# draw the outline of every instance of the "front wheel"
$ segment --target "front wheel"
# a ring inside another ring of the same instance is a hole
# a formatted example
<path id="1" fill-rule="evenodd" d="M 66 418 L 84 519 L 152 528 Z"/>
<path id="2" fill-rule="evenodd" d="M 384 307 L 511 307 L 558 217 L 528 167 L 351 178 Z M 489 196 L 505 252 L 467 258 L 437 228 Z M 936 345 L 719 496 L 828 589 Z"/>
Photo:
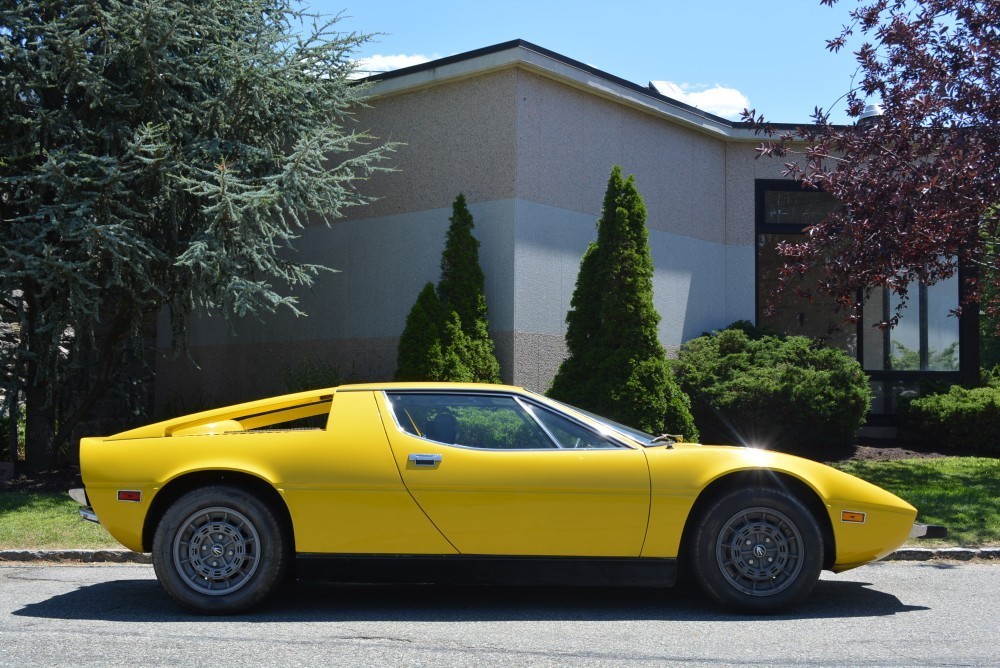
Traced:
<path id="1" fill-rule="evenodd" d="M 169 507 L 158 525 L 153 541 L 153 564 L 158 579 L 168 594 L 183 607 L 204 614 L 231 614 L 246 610 L 270 595 L 282 581 L 288 567 L 290 546 L 281 525 L 270 506 L 243 488 L 227 485 L 214 485 L 193 490 L 182 496 Z"/>
<path id="2" fill-rule="evenodd" d="M 724 606 L 745 612 L 772 613 L 787 609 L 805 598 L 818 580 L 823 561 L 823 542 L 818 522 L 805 506 L 793 496 L 773 488 L 754 488 L 734 491 L 720 498 L 705 512 L 696 531 L 691 555 L 693 571 L 703 590 Z"/>

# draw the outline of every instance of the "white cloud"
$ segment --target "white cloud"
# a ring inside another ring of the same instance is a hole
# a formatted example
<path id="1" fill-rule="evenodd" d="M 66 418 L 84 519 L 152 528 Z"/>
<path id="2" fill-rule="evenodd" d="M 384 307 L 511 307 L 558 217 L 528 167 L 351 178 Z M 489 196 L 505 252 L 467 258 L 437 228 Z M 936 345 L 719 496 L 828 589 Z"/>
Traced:
<path id="1" fill-rule="evenodd" d="M 441 56 L 407 55 L 403 54 L 391 55 L 376 54 L 356 61 L 355 78 L 358 78 L 420 64 L 439 58 Z"/>
<path id="2" fill-rule="evenodd" d="M 668 81 L 651 81 L 652 85 L 662 94 L 710 113 L 733 120 L 737 120 L 742 109 L 750 107 L 749 99 L 740 91 L 717 84 L 713 86 L 701 85 L 695 85 L 684 83 L 679 84 Z"/>

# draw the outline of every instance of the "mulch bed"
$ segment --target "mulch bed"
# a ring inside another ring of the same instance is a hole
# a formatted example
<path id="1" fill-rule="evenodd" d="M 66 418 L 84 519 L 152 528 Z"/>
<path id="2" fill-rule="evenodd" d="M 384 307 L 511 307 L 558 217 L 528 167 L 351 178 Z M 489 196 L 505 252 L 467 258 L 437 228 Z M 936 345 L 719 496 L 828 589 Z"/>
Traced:
<path id="1" fill-rule="evenodd" d="M 0 492 L 9 491 L 54 492 L 65 492 L 69 489 L 83 486 L 78 466 L 70 466 L 63 469 L 35 472 L 18 472 L 9 480 L 0 482 Z"/>

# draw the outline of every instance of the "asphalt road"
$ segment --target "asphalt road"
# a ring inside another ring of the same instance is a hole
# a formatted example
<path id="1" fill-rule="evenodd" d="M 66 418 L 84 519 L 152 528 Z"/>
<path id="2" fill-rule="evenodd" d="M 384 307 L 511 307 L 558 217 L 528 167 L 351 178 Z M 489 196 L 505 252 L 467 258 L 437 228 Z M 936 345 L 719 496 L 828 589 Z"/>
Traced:
<path id="1" fill-rule="evenodd" d="M 198 617 L 181 612 L 162 593 L 148 565 L 0 565 L 0 666 L 243 666 L 247 665 L 298 666 L 670 666 L 1000 666 L 1000 563 L 884 562 L 839 575 L 825 574 L 810 599 L 792 613 L 776 617 L 727 616 L 706 603 L 693 588 L 673 590 L 333 586 L 293 585 L 255 614 L 225 618 Z"/>

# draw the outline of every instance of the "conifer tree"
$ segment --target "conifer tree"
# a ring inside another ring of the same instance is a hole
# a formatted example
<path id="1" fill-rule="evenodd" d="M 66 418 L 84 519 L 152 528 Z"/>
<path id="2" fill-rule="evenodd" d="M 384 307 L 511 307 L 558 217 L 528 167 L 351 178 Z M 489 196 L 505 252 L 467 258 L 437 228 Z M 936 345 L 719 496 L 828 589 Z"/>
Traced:
<path id="1" fill-rule="evenodd" d="M 495 347 L 489 332 L 488 309 L 484 290 L 485 278 L 480 264 L 478 251 L 480 244 L 473 234 L 474 221 L 463 194 L 459 194 L 453 204 L 453 210 L 441 260 L 441 276 L 438 286 L 438 295 L 445 310 L 452 310 L 458 315 L 462 336 L 455 335 L 445 338 L 445 355 L 449 355 L 449 346 L 464 363 L 469 380 L 475 382 L 500 383 L 499 364 L 495 356 Z"/>
<path id="2" fill-rule="evenodd" d="M 391 148 L 345 126 L 364 89 L 350 84 L 352 51 L 368 37 L 335 32 L 334 26 L 303 13 L 298 0 L 215 0 L 209 8 L 184 0 L 86 2 L 82 0 L 7 0 L 0 5 L 0 311 L 0 321 L 16 325 L 0 347 L 0 373 L 6 393 L 26 397 L 28 465 L 47 467 L 76 424 L 129 367 L 127 351 L 141 351 L 141 329 L 162 310 L 170 313 L 176 342 L 183 342 L 187 315 L 203 308 L 231 317 L 296 307 L 291 288 L 310 284 L 323 267 L 297 262 L 288 248 L 307 220 L 332 221 L 346 208 L 368 200 L 355 189 Z M 53 388 L 76 388 L 67 401 L 55 401 Z"/>
<path id="3" fill-rule="evenodd" d="M 645 205 L 636 188 L 634 176 L 623 179 L 621 168 L 615 165 L 608 182 L 596 241 L 591 243 L 583 257 L 567 320 L 566 338 L 569 356 L 561 365 L 549 392 L 552 397 L 650 432 L 683 434 L 687 438 L 696 438 L 697 434 L 689 409 L 689 401 L 670 375 L 664 350 L 658 339 L 657 328 L 660 318 L 653 304 L 653 266 L 649 248 Z"/>
<path id="4" fill-rule="evenodd" d="M 430 380 L 495 383 L 500 383 L 499 364 L 495 356 L 494 344 L 489 334 L 488 310 L 484 292 L 484 275 L 479 262 L 479 241 L 473 236 L 474 221 L 463 194 L 459 194 L 453 204 L 453 210 L 441 260 L 441 276 L 437 288 L 438 309 L 433 330 L 441 352 L 442 365 L 436 373 L 432 364 L 421 366 L 413 361 L 427 350 L 426 343 L 417 343 L 415 337 L 404 334 L 399 343 L 399 364 L 396 376 L 397 380 Z M 416 376 L 408 373 L 411 368 L 420 371 Z"/>
<path id="5" fill-rule="evenodd" d="M 478 377 L 470 363 L 475 353 L 471 340 L 465 333 L 462 327 L 459 315 L 455 310 L 449 310 L 441 328 L 442 370 L 439 380 L 453 382 L 487 382 Z"/>
<path id="6" fill-rule="evenodd" d="M 441 342 L 442 308 L 433 283 L 428 282 L 420 293 L 406 320 L 405 326 L 398 345 L 398 361 L 395 379 L 401 381 L 418 381 L 441 378 L 444 368 L 444 361 Z"/>
<path id="7" fill-rule="evenodd" d="M 442 303 L 457 312 L 461 320 L 463 331 L 471 335 L 477 321 L 487 321 L 487 306 L 484 291 L 485 278 L 479 262 L 479 242 L 473 235 L 474 221 L 463 194 L 459 194 L 453 203 L 453 210 L 440 262 L 441 276 L 438 285 L 438 295 Z"/>

